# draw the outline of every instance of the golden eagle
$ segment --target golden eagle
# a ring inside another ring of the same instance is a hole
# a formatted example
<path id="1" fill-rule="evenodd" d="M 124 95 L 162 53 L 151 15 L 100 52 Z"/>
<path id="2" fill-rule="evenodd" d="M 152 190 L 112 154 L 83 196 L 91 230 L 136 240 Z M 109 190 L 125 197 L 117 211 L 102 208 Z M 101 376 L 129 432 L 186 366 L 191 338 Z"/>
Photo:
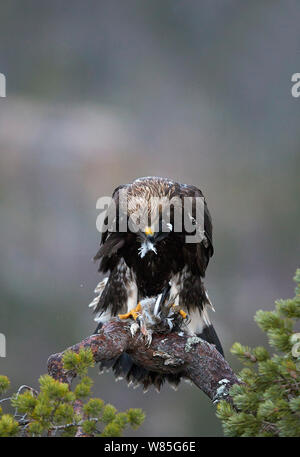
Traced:
<path id="1" fill-rule="evenodd" d="M 211 217 L 202 193 L 198 188 L 191 185 L 182 184 L 166 178 L 156 177 L 137 178 L 132 183 L 120 186 L 113 192 L 111 204 L 106 214 L 101 239 L 100 248 L 94 259 L 100 261 L 99 272 L 109 274 L 97 287 L 95 291 L 98 295 L 90 305 L 97 314 L 95 319 L 98 323 L 97 332 L 105 321 L 118 314 L 122 318 L 132 317 L 138 321 L 140 303 L 150 298 L 157 304 L 155 313 L 159 313 L 158 306 L 162 306 L 163 302 L 173 303 L 185 318 L 185 329 L 189 334 L 198 336 L 213 344 L 223 354 L 222 346 L 208 316 L 208 308 L 213 308 L 203 283 L 206 269 L 213 252 Z M 175 387 L 180 381 L 181 375 L 164 375 L 149 371 L 135 364 L 127 353 L 118 358 L 101 364 L 101 369 L 112 367 L 117 378 L 125 377 L 129 383 L 142 384 L 145 391 L 152 383 L 158 391 L 166 378 Z"/>

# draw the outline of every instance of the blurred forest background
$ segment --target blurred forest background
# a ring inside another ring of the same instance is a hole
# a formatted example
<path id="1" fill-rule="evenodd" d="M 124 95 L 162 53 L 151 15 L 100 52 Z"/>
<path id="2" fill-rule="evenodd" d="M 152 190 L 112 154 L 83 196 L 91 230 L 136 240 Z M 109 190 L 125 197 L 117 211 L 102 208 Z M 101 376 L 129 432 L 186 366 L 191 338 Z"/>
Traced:
<path id="1" fill-rule="evenodd" d="M 9 375 L 15 387 L 25 383 L 36 387 L 38 375 L 45 373 L 48 355 L 63 349 L 90 334 L 96 328 L 88 306 L 99 278 L 96 265 L 90 260 L 97 251 L 100 236 L 96 229 L 96 201 L 100 196 L 109 195 L 116 186 L 140 176 L 161 175 L 200 187 L 205 195 L 213 218 L 215 251 L 207 272 L 206 284 L 216 309 L 213 319 L 229 360 L 235 369 L 240 365 L 230 356 L 229 349 L 236 340 L 249 345 L 265 344 L 264 338 L 252 318 L 257 309 L 272 309 L 274 299 L 293 295 L 292 277 L 299 262 L 299 230 L 300 100 L 291 96 L 291 74 L 300 71 L 300 1 L 176 0 L 78 1 L 2 0 L 0 10 L 0 70 L 7 78 L 7 97 L 0 99 L 0 287 L 0 331 L 7 337 L 7 358 L 0 358 L 0 373 Z M 92 372 L 95 380 L 94 393 L 122 410 L 131 407 L 143 407 L 148 417 L 136 434 L 144 436 L 216 436 L 223 434 L 213 406 L 196 387 L 183 383 L 177 393 L 166 385 L 160 394 L 128 388 L 124 380 L 116 384 L 111 372 L 100 376 L 96 367 Z"/>

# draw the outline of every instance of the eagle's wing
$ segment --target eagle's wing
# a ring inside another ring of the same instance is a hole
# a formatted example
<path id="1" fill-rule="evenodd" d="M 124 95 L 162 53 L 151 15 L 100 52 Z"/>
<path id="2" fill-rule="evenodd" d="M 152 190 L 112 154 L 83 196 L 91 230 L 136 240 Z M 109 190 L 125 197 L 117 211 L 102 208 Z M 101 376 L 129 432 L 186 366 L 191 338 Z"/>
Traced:
<path id="1" fill-rule="evenodd" d="M 100 260 L 99 272 L 105 273 L 109 272 L 109 276 L 106 280 L 104 287 L 98 287 L 100 293 L 98 295 L 92 303 L 94 303 L 94 312 L 97 314 L 95 320 L 102 323 L 119 313 L 124 313 L 137 306 L 138 292 L 134 273 L 127 265 L 119 252 L 126 242 L 126 237 L 131 236 L 126 233 L 116 231 L 112 232 L 105 230 L 101 237 L 100 248 L 94 258 L 95 261 Z M 112 197 L 116 212 L 116 216 L 119 212 L 118 210 L 119 200 L 119 190 L 127 186 L 122 184 L 114 190 Z M 104 225 L 108 225 L 108 215 L 105 216 Z M 120 222 L 116 219 L 111 221 L 113 225 Z"/>
<path id="2" fill-rule="evenodd" d="M 113 269 L 111 271 L 109 276 L 99 283 L 95 291 L 98 295 L 93 301 L 90 306 L 93 307 L 94 311 L 96 314 L 95 321 L 102 323 L 108 320 L 113 316 L 115 316 L 119 313 L 125 313 L 137 306 L 138 295 L 138 291 L 133 271 L 127 266 L 123 258 L 120 258 Z"/>
<path id="3" fill-rule="evenodd" d="M 202 192 L 196 186 L 178 184 L 176 191 L 177 195 L 182 199 L 182 204 L 184 208 L 184 197 L 190 197 L 192 200 L 192 207 L 189 216 L 195 223 L 195 230 L 201 230 L 203 238 L 201 242 L 191 243 L 186 243 L 186 236 L 190 234 L 185 231 L 183 223 L 183 232 L 178 235 L 181 243 L 184 260 L 184 268 L 173 276 L 170 281 L 171 288 L 170 293 L 170 298 L 174 303 L 188 312 L 189 316 L 189 322 L 188 327 L 190 332 L 199 336 L 211 343 L 216 345 L 217 349 L 223 354 L 223 350 L 218 337 L 210 320 L 208 312 L 209 308 L 214 309 L 204 286 L 203 281 L 208 263 L 213 254 L 212 219 Z M 201 197 L 203 204 L 203 219 L 199 222 L 196 217 L 196 198 Z"/>
<path id="4" fill-rule="evenodd" d="M 199 273 L 201 277 L 205 277 L 205 272 L 210 259 L 212 256 L 214 251 L 213 247 L 212 224 L 212 219 L 202 192 L 197 187 L 189 185 L 178 184 L 176 191 L 180 199 L 181 197 L 183 209 L 185 204 L 185 197 L 191 198 L 192 204 L 191 212 L 188 215 L 195 225 L 195 230 L 201 231 L 203 238 L 201 242 L 197 243 L 185 243 L 186 236 L 193 234 L 186 232 L 184 223 L 182 224 L 183 230 L 179 236 L 181 239 L 186 262 L 195 273 Z M 203 206 L 203 218 L 199 222 L 196 217 L 196 198 L 201 198 Z"/>
<path id="5" fill-rule="evenodd" d="M 111 234 L 110 230 L 106 230 L 102 232 L 100 242 L 100 248 L 96 255 L 95 254 L 94 260 L 98 260 L 99 259 L 103 256 L 102 252 L 103 251 L 105 242 L 107 241 L 107 239 Z M 118 214 L 119 210 L 119 190 L 126 188 L 129 185 L 120 185 L 113 191 L 112 198 L 112 202 L 115 206 L 116 211 L 115 214 Z M 106 216 L 104 220 L 104 225 L 107 226 L 108 222 L 108 215 L 109 211 L 107 211 Z M 112 221 L 111 220 L 112 225 L 118 223 L 116 216 Z M 106 252 L 108 253 L 109 251 L 109 247 L 107 244 Z"/>

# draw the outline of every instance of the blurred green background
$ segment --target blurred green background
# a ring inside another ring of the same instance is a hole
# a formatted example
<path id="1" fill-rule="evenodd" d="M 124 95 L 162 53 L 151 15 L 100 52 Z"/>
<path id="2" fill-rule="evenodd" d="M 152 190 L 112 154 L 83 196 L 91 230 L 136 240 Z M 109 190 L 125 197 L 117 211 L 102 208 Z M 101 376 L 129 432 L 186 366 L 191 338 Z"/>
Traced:
<path id="1" fill-rule="evenodd" d="M 116 186 L 144 175 L 166 176 L 200 187 L 205 195 L 213 218 L 215 251 L 207 272 L 206 285 L 217 312 L 212 316 L 229 361 L 236 370 L 240 365 L 230 356 L 229 349 L 235 340 L 250 345 L 266 343 L 252 318 L 257 309 L 271 309 L 275 298 L 293 296 L 292 276 L 299 263 L 299 204 L 300 100 L 291 96 L 291 74 L 300 71 L 300 5 L 298 1 L 174 0 L 78 1 L 2 0 L 0 10 L 0 70 L 7 78 L 7 98 L 0 99 L 0 287 L 0 331 L 7 337 L 7 358 L 0 358 L 0 373 L 10 376 L 15 387 L 25 383 L 36 387 L 38 376 L 46 371 L 47 357 L 91 334 L 95 327 L 88 305 L 98 280 L 97 266 L 90 260 L 98 249 L 99 235 L 96 229 L 96 198 L 111 193 Z M 129 407 L 143 407 L 148 418 L 136 434 L 146 436 L 220 436 L 222 431 L 211 404 L 195 387 L 183 383 L 176 393 L 166 385 L 160 394 L 127 388 L 126 382 L 115 383 L 112 373 L 98 376 L 96 367 L 92 372 L 95 380 L 94 393 L 122 410 Z"/>

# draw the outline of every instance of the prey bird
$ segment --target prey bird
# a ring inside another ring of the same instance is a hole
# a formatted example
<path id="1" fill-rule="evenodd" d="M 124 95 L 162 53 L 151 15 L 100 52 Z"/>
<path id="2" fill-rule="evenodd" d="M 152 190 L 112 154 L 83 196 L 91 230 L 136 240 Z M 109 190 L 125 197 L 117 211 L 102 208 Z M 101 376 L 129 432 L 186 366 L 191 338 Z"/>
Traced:
<path id="1" fill-rule="evenodd" d="M 100 248 L 93 260 L 100 260 L 99 272 L 109 275 L 100 282 L 95 290 L 97 296 L 90 305 L 96 314 L 95 319 L 98 323 L 97 332 L 106 321 L 117 315 L 122 319 L 132 319 L 135 325 L 131 326 L 134 334 L 139 328 L 151 345 L 152 331 L 159 331 L 159 325 L 166 330 L 169 318 L 170 331 L 183 331 L 191 335 L 195 335 L 215 345 L 219 352 L 223 354 L 222 346 L 210 320 L 208 310 L 213 307 L 203 283 L 207 266 L 213 253 L 212 230 L 212 223 L 210 214 L 202 192 L 195 186 L 183 184 L 163 177 L 146 177 L 136 179 L 132 183 L 120 186 L 113 192 L 111 205 L 104 220 L 105 228 L 102 232 Z M 102 362 L 101 369 L 112 367 L 117 378 L 125 377 L 128 382 L 137 385 L 142 384 L 145 391 L 153 384 L 158 391 L 166 379 L 174 388 L 178 385 L 182 376 L 178 374 L 167 375 L 149 371 L 135 364 L 129 355 L 125 353 L 119 357 L 110 361 Z M 202 204 L 202 211 L 198 211 L 198 201 Z"/>
<path id="2" fill-rule="evenodd" d="M 135 308 L 124 314 L 118 314 L 119 318 L 133 321 L 132 322 L 130 328 L 131 333 L 133 337 L 139 330 L 145 338 L 146 345 L 150 347 L 153 333 L 167 334 L 173 331 L 181 335 L 187 334 L 192 335 L 194 334 L 190 332 L 187 324 L 189 320 L 187 313 L 180 309 L 179 306 L 169 301 L 166 292 L 164 294 L 160 294 L 156 297 L 148 297 L 141 300 Z M 100 296 L 105 286 L 106 280 L 98 284 L 96 291 L 98 294 L 97 300 L 92 302 L 89 306 L 95 309 Z M 102 325 L 101 314 L 95 318 L 96 321 L 100 321 L 100 329 Z"/>

